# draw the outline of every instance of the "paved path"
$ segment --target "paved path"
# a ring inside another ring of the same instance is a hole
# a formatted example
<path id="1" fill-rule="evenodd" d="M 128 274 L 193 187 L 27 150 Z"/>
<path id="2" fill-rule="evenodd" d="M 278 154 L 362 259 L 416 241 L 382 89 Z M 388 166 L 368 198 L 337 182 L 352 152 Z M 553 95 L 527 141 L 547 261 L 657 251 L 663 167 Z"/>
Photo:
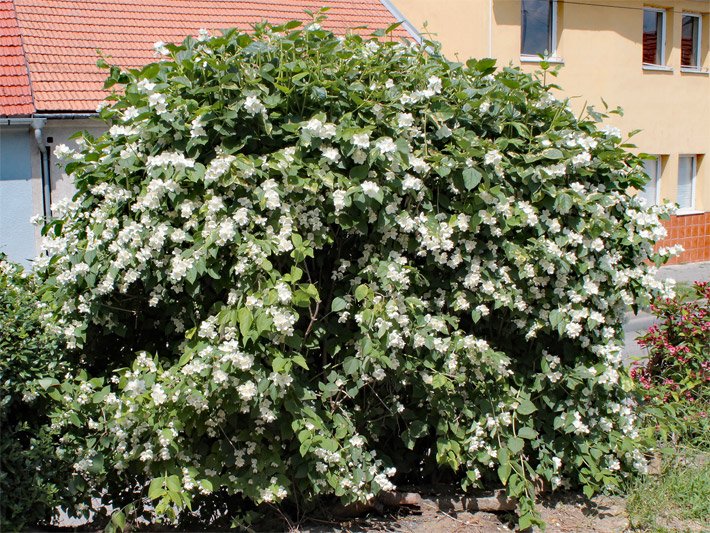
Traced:
<path id="1" fill-rule="evenodd" d="M 645 333 L 651 325 L 655 324 L 655 318 L 650 314 L 641 310 L 637 315 L 630 313 L 627 314 L 627 321 L 624 326 L 625 338 L 625 359 L 627 363 L 647 355 L 646 350 L 637 344 L 635 339 Z M 689 264 L 668 266 L 660 268 L 656 278 L 660 279 L 666 279 L 671 278 L 679 282 L 710 281 L 710 262 L 703 262 Z"/>

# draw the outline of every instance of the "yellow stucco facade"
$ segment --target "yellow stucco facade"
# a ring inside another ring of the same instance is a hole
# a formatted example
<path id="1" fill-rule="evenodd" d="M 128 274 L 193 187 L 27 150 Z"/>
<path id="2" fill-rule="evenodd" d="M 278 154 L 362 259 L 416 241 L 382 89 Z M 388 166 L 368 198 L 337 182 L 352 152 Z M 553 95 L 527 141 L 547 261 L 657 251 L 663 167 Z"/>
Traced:
<path id="1" fill-rule="evenodd" d="M 650 1 L 632 0 L 559 0 L 553 4 L 556 26 L 551 35 L 556 50 L 552 57 L 563 65 L 557 81 L 574 109 L 581 110 L 586 103 L 603 110 L 602 98 L 612 107 L 621 106 L 625 116 L 610 118 L 608 122 L 620 128 L 625 133 L 638 129 L 643 130 L 631 139 L 640 152 L 659 155 L 661 160 L 660 197 L 677 201 L 679 155 L 696 155 L 694 205 L 685 212 L 710 211 L 710 143 L 710 85 L 708 44 L 710 40 L 709 0 Z M 406 19 L 426 37 L 441 42 L 446 57 L 464 61 L 469 58 L 495 57 L 500 65 L 514 64 L 531 73 L 539 66 L 534 59 L 521 57 L 521 0 L 393 0 L 394 4 Z M 642 61 L 644 8 L 656 8 L 665 14 L 665 51 L 661 67 L 644 66 Z M 692 71 L 681 67 L 681 22 L 683 14 L 699 14 L 700 38 L 699 67 Z"/>

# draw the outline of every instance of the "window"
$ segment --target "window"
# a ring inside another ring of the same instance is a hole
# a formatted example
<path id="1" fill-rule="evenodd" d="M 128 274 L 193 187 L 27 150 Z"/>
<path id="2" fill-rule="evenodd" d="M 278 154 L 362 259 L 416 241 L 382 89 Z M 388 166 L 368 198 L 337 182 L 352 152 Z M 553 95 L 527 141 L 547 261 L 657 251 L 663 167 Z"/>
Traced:
<path id="1" fill-rule="evenodd" d="M 653 65 L 665 65 L 665 11 L 657 9 L 644 8 L 643 13 L 643 56 L 642 60 L 644 64 Z"/>
<path id="2" fill-rule="evenodd" d="M 539 56 L 550 57 L 556 55 L 556 14 L 557 0 L 521 0 L 521 56 Z"/>
<path id="3" fill-rule="evenodd" d="M 679 155 L 678 180 L 677 202 L 680 209 L 685 209 L 690 210 L 694 208 L 695 198 L 695 194 L 696 160 L 696 156 L 692 155 Z"/>
<path id="4" fill-rule="evenodd" d="M 644 161 L 644 170 L 650 179 L 643 190 L 639 191 L 639 196 L 645 199 L 647 205 L 654 205 L 659 202 L 661 166 L 660 157 L 655 157 L 655 158 Z"/>
<path id="5" fill-rule="evenodd" d="M 693 15 L 683 14 L 682 19 L 681 46 L 681 67 L 692 69 L 700 69 L 701 65 L 700 57 L 701 41 L 701 17 L 697 15 Z"/>

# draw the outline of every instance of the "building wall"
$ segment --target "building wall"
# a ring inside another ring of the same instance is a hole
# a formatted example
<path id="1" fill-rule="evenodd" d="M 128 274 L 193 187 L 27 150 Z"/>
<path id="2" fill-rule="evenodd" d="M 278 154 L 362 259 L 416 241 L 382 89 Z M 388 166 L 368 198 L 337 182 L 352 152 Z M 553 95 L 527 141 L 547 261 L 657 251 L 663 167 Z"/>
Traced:
<path id="1" fill-rule="evenodd" d="M 629 0 L 570 2 L 558 0 L 557 56 L 562 68 L 555 82 L 563 88 L 562 97 L 569 97 L 572 108 L 581 112 L 587 104 L 603 110 L 602 98 L 613 108 L 620 106 L 624 111 L 623 117 L 612 116 L 607 120 L 627 134 L 634 130 L 642 130 L 630 139 L 637 147 L 636 151 L 662 156 L 661 197 L 673 201 L 677 200 L 678 155 L 698 155 L 694 210 L 678 218 L 693 217 L 693 213 L 710 211 L 710 163 L 705 156 L 710 152 L 710 88 L 708 44 L 710 40 L 709 2 L 702 0 L 679 0 L 653 1 Z M 513 64 L 530 73 L 539 67 L 537 62 L 520 59 L 521 0 L 393 0 L 397 7 L 410 22 L 430 38 L 441 42 L 444 54 L 453 59 L 465 60 L 470 57 L 495 57 L 500 65 Z M 666 9 L 666 70 L 651 70 L 642 66 L 642 26 L 644 6 Z M 680 69 L 681 17 L 684 12 L 702 14 L 701 56 L 703 63 L 701 72 L 685 72 Z M 701 253 L 686 253 L 680 261 L 700 260 Z M 696 225 L 672 222 L 668 229 Z M 666 239 L 665 244 L 680 243 L 690 235 L 673 240 Z M 710 234 L 710 226 L 705 225 L 703 234 Z M 708 216 L 700 218 L 707 224 Z"/>
<path id="2" fill-rule="evenodd" d="M 30 151 L 30 147 L 34 142 L 30 135 L 29 125 L 0 128 L 0 251 L 15 261 L 26 264 L 36 255 L 35 233 L 30 221 L 33 214 L 33 185 Z"/>

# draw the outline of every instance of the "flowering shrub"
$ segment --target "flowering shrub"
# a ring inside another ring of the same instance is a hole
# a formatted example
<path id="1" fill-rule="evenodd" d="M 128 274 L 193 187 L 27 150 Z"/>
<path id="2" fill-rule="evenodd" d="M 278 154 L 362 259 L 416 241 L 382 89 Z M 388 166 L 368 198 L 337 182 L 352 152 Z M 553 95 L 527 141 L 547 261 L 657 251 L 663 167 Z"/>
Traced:
<path id="1" fill-rule="evenodd" d="M 568 482 L 592 492 L 616 485 L 623 472 L 644 468 L 631 401 L 617 382 L 625 307 L 645 303 L 651 294 L 669 294 L 646 260 L 662 261 L 652 244 L 665 234 L 657 214 L 626 193 L 646 180 L 638 159 L 627 152 L 617 129 L 596 127 L 597 113 L 579 121 L 539 78 L 509 67 L 496 71 L 493 59 L 454 64 L 413 44 L 335 36 L 313 24 L 302 30 L 294 23 L 282 27 L 258 26 L 252 34 L 235 31 L 156 47 L 168 59 L 128 73 L 112 67 L 108 85 L 119 83 L 123 90 L 100 114 L 113 125 L 105 136 L 80 136 L 81 151 L 61 150 L 77 189 L 75 198 L 56 207 L 59 217 L 44 228 L 49 256 L 40 262 L 57 304 L 54 326 L 85 354 L 86 373 L 52 392 L 62 403 L 53 426 L 64 434 L 58 452 L 74 462 L 75 488 L 101 498 L 106 479 L 129 479 L 154 501 L 156 514 L 175 517 L 197 494 L 228 493 L 257 503 L 306 500 L 333 494 L 346 502 L 365 499 L 400 482 L 421 481 L 436 472 L 460 481 L 465 488 L 501 483 L 520 501 L 520 526 L 535 522 L 534 487 L 541 482 L 554 488 Z"/>
<path id="2" fill-rule="evenodd" d="M 20 531 L 29 525 L 48 521 L 58 500 L 59 488 L 68 474 L 63 471 L 63 465 L 53 458 L 53 446 L 44 428 L 48 421 L 48 399 L 45 391 L 58 382 L 56 378 L 62 376 L 66 364 L 63 360 L 58 337 L 44 332 L 40 318 L 41 310 L 37 303 L 39 292 L 35 278 L 18 265 L 11 263 L 0 252 L 0 528 L 4 531 Z"/>
<path id="3" fill-rule="evenodd" d="M 710 282 L 695 282 L 692 290 L 682 298 L 660 298 L 654 301 L 651 310 L 658 320 L 638 342 L 648 350 L 649 355 L 644 364 L 635 364 L 630 376 L 640 385 L 642 394 L 650 408 L 649 414 L 667 421 L 663 426 L 670 424 L 670 430 L 677 435 L 683 432 L 688 437 L 707 435 L 708 426 L 707 411 L 710 401 L 708 382 L 710 381 Z M 662 416 L 670 408 L 669 417 Z"/>

